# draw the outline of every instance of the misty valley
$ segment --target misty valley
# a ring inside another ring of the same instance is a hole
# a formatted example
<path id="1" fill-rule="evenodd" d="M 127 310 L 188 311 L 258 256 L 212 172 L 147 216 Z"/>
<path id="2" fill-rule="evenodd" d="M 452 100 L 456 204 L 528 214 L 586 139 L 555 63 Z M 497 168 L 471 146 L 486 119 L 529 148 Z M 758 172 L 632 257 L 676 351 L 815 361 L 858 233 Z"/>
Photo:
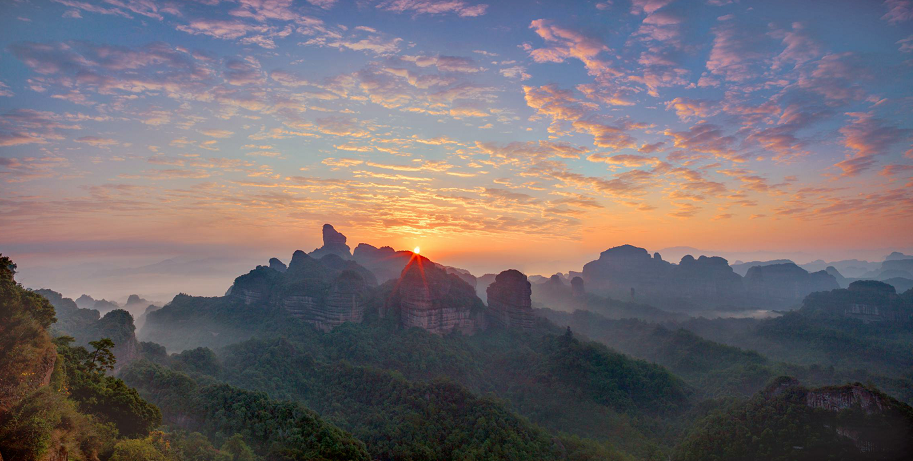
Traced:
<path id="1" fill-rule="evenodd" d="M 4 256 L 0 284 L 0 451 L 1 460 L 673 460 L 883 460 L 908 459 L 913 450 L 913 258 L 896 252 L 871 271 L 846 278 L 834 265 L 811 272 L 789 261 L 756 262 L 742 268 L 719 257 L 686 256 L 677 264 L 630 245 L 611 248 L 577 272 L 532 277 L 515 270 L 477 276 L 411 252 L 359 243 L 352 252 L 344 235 L 328 224 L 323 227 L 323 246 L 310 252 L 296 250 L 286 262 L 277 257 L 236 278 L 223 297 L 203 297 L 182 293 L 159 305 L 132 294 L 124 304 L 85 295 L 72 300 L 48 287 L 23 287 L 15 281 L 16 264 Z"/>

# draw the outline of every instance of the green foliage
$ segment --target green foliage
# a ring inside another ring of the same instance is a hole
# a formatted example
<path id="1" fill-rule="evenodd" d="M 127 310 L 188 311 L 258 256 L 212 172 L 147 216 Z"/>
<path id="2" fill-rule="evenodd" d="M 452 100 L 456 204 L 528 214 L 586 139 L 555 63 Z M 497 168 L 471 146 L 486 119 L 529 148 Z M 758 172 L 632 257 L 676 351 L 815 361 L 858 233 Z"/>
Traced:
<path id="1" fill-rule="evenodd" d="M 103 338 L 96 341 L 90 341 L 89 344 L 93 349 L 90 353 L 88 360 L 82 365 L 90 372 L 95 372 L 103 374 L 109 371 L 113 370 L 116 359 L 111 349 L 114 347 L 114 342 L 109 338 Z"/>
<path id="2" fill-rule="evenodd" d="M 256 461 L 257 457 L 251 448 L 246 444 L 242 435 L 237 433 L 225 441 L 221 447 L 221 451 L 230 455 L 231 455 L 233 461 Z"/>
<path id="3" fill-rule="evenodd" d="M 708 416 L 697 422 L 677 448 L 673 458 L 677 460 L 826 460 L 901 459 L 910 453 L 913 436 L 913 409 L 871 388 L 865 388 L 858 384 L 810 390 L 798 385 L 790 378 L 780 378 L 747 402 L 734 404 L 712 411 Z M 861 401 L 877 400 L 877 406 L 862 408 Z M 827 395 L 824 399 L 815 400 L 810 394 Z M 812 401 L 828 402 L 827 406 L 811 405 Z M 853 398 L 863 394 L 862 400 Z"/>
<path id="4" fill-rule="evenodd" d="M 29 395 L 0 416 L 0 452 L 5 459 L 32 461 L 43 459 L 63 447 L 77 456 L 83 453 L 91 453 L 98 450 L 102 443 L 98 438 L 96 430 L 90 418 L 78 412 L 72 402 L 48 387 L 42 387 Z"/>
<path id="5" fill-rule="evenodd" d="M 109 461 L 133 461 L 137 460 L 150 461 L 169 461 L 168 457 L 160 451 L 158 447 L 148 439 L 128 439 L 118 442 Z"/>
<path id="6" fill-rule="evenodd" d="M 121 435 L 131 437 L 147 433 L 161 424 L 161 413 L 158 408 L 141 398 L 135 389 L 128 387 L 121 379 L 105 375 L 105 361 L 114 357 L 103 352 L 111 346 L 110 340 L 93 342 L 97 348 L 92 353 L 81 347 L 71 347 L 68 340 L 64 338 L 57 341 L 58 351 L 63 359 L 68 393 L 70 397 L 77 405 L 80 411 L 94 415 L 102 421 L 114 423 Z"/>
<path id="7" fill-rule="evenodd" d="M 239 434 L 252 443 L 255 449 L 264 455 L 285 459 L 368 460 L 363 444 L 339 429 L 323 421 L 313 412 L 298 404 L 273 400 L 263 393 L 248 391 L 209 380 L 199 383 L 186 374 L 145 361 L 137 361 L 127 366 L 122 373 L 123 377 L 160 406 L 170 420 L 180 419 L 183 425 L 214 437 L 220 434 Z M 200 449 L 193 453 L 205 452 Z"/>

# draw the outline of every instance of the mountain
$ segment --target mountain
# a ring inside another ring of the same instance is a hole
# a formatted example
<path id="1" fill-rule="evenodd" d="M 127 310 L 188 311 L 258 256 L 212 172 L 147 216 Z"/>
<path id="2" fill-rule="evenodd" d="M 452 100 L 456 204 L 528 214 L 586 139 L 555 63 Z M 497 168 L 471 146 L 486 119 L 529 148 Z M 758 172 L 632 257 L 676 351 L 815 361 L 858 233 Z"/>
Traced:
<path id="1" fill-rule="evenodd" d="M 349 247 L 346 243 L 347 239 L 346 236 L 340 233 L 330 224 L 324 224 L 322 231 L 324 245 L 310 253 L 311 258 L 319 259 L 327 255 L 334 255 L 344 259 L 352 259 L 353 256 Z"/>
<path id="2" fill-rule="evenodd" d="M 0 368 L 3 372 L 0 376 L 0 459 L 25 460 L 109 459 L 121 444 L 135 444 L 161 424 L 161 413 L 155 406 L 142 399 L 135 390 L 127 386 L 119 379 L 105 374 L 115 365 L 109 342 L 103 340 L 90 343 L 92 350 L 70 345 L 71 338 L 51 338 L 50 327 L 55 321 L 56 312 L 53 305 L 39 293 L 23 289 L 14 279 L 16 265 L 0 254 Z M 49 295 L 72 311 L 79 311 L 75 302 L 50 291 Z"/>
<path id="3" fill-rule="evenodd" d="M 779 264 L 790 264 L 794 262 L 788 259 L 776 259 L 778 260 L 760 261 L 754 261 L 734 264 L 731 266 L 734 272 L 744 277 L 751 268 L 761 266 L 765 266 Z"/>
<path id="4" fill-rule="evenodd" d="M 414 255 L 403 271 L 380 315 L 399 319 L 401 325 L 406 328 L 417 327 L 439 334 L 459 331 L 465 334 L 471 334 L 487 326 L 485 306 L 475 293 L 475 289 L 459 276 L 448 272 L 423 256 Z"/>
<path id="5" fill-rule="evenodd" d="M 80 309 L 72 299 L 63 297 L 60 293 L 46 289 L 42 289 L 34 291 L 47 299 L 55 309 L 57 316 L 57 321 L 51 325 L 51 329 L 57 334 L 71 336 L 75 339 L 75 343 L 80 346 L 88 346 L 91 341 L 106 337 L 114 342 L 112 350 L 116 358 L 115 371 L 136 358 L 138 345 L 133 318 L 131 314 L 125 310 L 119 309 L 110 310 L 103 317 L 96 309 Z"/>
<path id="6" fill-rule="evenodd" d="M 785 307 L 798 302 L 805 298 L 808 294 L 819 291 L 825 291 L 839 288 L 836 278 L 824 271 L 810 273 L 793 263 L 785 263 L 753 267 L 749 269 L 744 278 L 744 284 L 747 294 L 758 304 L 772 307 L 779 306 Z"/>
<path id="7" fill-rule="evenodd" d="M 524 274 L 516 270 L 506 270 L 497 275 L 494 282 L 486 288 L 489 311 L 489 316 L 493 323 L 506 328 L 518 328 L 530 331 L 534 325 L 534 316 L 531 305 L 531 285 Z"/>
<path id="8" fill-rule="evenodd" d="M 810 389 L 802 386 L 794 378 L 780 377 L 746 403 L 739 403 L 724 411 L 715 412 L 698 422 L 676 449 L 672 459 L 680 461 L 714 459 L 766 460 L 817 460 L 821 459 L 864 460 L 907 459 L 913 449 L 913 408 L 888 396 L 877 390 L 859 383 Z"/>

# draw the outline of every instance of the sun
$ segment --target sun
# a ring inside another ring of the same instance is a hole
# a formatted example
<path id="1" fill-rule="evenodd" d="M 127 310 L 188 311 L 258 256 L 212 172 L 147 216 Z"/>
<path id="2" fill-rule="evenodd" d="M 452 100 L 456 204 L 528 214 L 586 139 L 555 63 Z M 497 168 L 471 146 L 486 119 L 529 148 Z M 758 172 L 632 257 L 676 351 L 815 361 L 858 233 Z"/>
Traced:
<path id="1" fill-rule="evenodd" d="M 416 246 L 413 251 L 414 254 L 420 254 L 420 247 L 418 246 Z"/>

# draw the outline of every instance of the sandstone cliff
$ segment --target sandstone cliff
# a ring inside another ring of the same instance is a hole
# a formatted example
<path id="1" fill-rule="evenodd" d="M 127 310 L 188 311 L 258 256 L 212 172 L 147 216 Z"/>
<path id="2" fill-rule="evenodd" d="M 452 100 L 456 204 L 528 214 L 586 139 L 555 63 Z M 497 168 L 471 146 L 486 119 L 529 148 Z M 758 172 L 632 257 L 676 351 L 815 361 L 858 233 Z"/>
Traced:
<path id="1" fill-rule="evenodd" d="M 346 237 L 328 225 L 324 225 L 324 247 L 310 255 L 300 250 L 295 251 L 287 267 L 274 257 L 268 266 L 259 266 L 247 274 L 238 277 L 226 295 L 229 300 L 260 309 L 281 308 L 293 315 L 310 323 L 323 330 L 329 330 L 345 322 L 358 322 L 362 320 L 367 302 L 369 289 L 377 285 L 375 274 L 352 259 L 345 244 Z"/>
<path id="2" fill-rule="evenodd" d="M 324 224 L 322 231 L 324 246 L 313 251 L 310 256 L 318 259 L 329 254 L 333 254 L 344 259 L 352 259 L 352 255 L 349 247 L 346 243 L 347 239 L 345 235 L 336 231 L 334 227 L 330 224 Z"/>
<path id="3" fill-rule="evenodd" d="M 487 288 L 488 314 L 493 324 L 508 328 L 517 328 L 525 330 L 532 330 L 534 323 L 534 317 L 531 305 L 531 285 L 526 276 L 517 270 L 507 270 L 498 274 L 494 282 Z"/>
<path id="4" fill-rule="evenodd" d="M 419 327 L 437 334 L 444 334 L 454 331 L 470 334 L 485 327 L 484 306 L 472 287 L 456 275 L 448 273 L 426 258 L 415 254 L 403 271 L 386 306 L 384 315 L 398 315 L 401 324 L 405 327 Z"/>

